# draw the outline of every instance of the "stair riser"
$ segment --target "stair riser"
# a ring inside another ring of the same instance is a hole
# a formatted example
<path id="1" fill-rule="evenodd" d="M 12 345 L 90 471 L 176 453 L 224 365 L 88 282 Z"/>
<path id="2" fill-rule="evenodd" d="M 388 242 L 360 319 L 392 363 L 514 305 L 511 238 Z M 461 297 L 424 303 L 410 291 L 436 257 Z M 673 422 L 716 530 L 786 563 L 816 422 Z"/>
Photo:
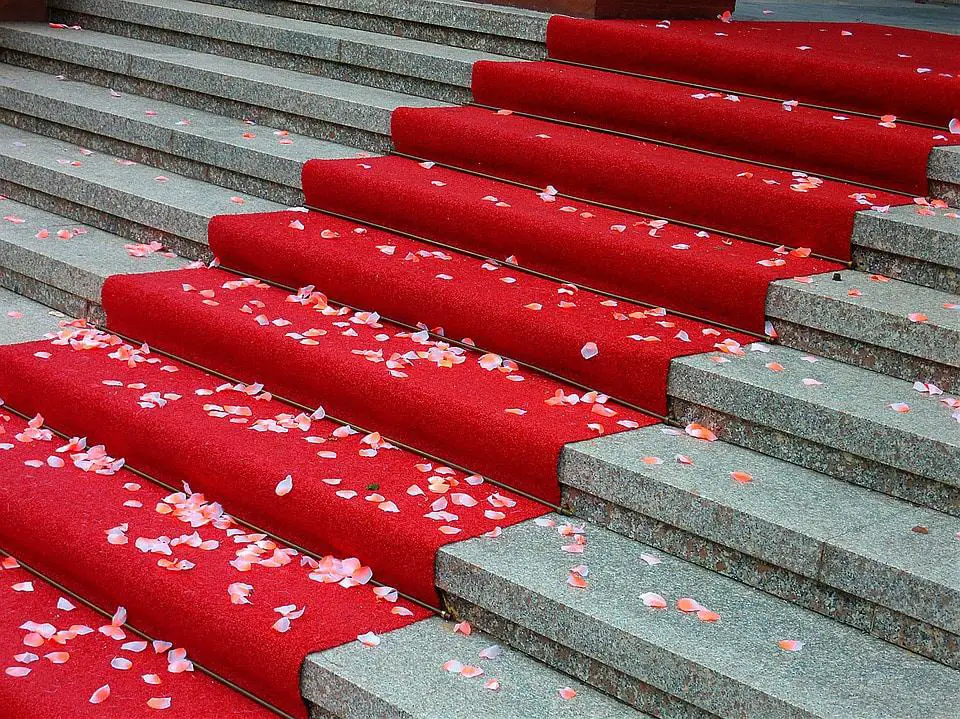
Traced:
<path id="1" fill-rule="evenodd" d="M 931 382 L 939 386 L 946 392 L 956 392 L 960 386 L 960 372 L 957 368 L 847 337 L 825 332 L 803 324 L 798 324 L 771 316 L 781 343 L 786 346 L 810 352 L 816 355 L 833 359 L 905 380 Z"/>
<path id="2" fill-rule="evenodd" d="M 30 299 L 40 302 L 50 308 L 62 312 L 71 317 L 80 317 L 85 318 L 96 324 L 103 324 L 104 316 L 99 304 L 93 303 L 75 295 L 9 269 L 4 266 L 0 266 L 0 287 L 4 288 Z M 5 249 L 1 243 L 0 248 Z"/>
<path id="3" fill-rule="evenodd" d="M 960 636 L 886 607 L 863 599 L 825 584 L 814 577 L 807 577 L 779 566 L 775 562 L 757 558 L 731 547 L 661 521 L 657 518 L 595 496 L 568 484 L 562 484 L 564 505 L 576 516 L 761 590 L 859 629 L 891 643 L 953 667 L 960 668 Z M 757 533 L 743 531 L 731 512 L 718 513 L 719 523 L 737 526 L 739 536 Z M 567 458 L 560 469 L 566 479 L 576 470 Z M 782 528 L 770 527 L 772 537 Z M 777 539 L 772 539 L 770 546 L 776 546 Z"/>
<path id="4" fill-rule="evenodd" d="M 853 267 L 862 271 L 881 274 L 889 277 L 955 294 L 960 294 L 960 269 L 883 251 L 868 247 L 853 245 Z"/>
<path id="5" fill-rule="evenodd" d="M 444 26 L 439 19 L 424 17 L 424 22 L 419 22 L 383 16 L 356 10 L 283 0 L 259 0 L 256 11 L 306 21 L 334 25 L 458 47 L 526 59 L 541 59 L 547 55 L 544 40 L 529 40 Z M 208 4 L 249 10 L 249 3 L 244 0 L 199 0 Z"/>
<path id="6" fill-rule="evenodd" d="M 699 422 L 709 426 L 723 440 L 871 489 L 955 516 L 960 516 L 960 488 L 955 487 L 826 446 L 701 405 L 671 396 L 669 402 L 669 416 L 680 423 Z"/>
<path id="7" fill-rule="evenodd" d="M 62 10 L 54 10 L 51 15 L 56 21 L 71 25 L 76 24 L 91 30 L 263 64 L 283 69 L 327 77 L 347 82 L 431 98 L 452 103 L 467 103 L 472 98 L 469 88 L 469 68 L 458 67 L 455 71 L 441 69 L 436 73 L 449 75 L 449 82 L 439 82 L 381 70 L 376 67 L 390 68 L 403 62 L 403 57 L 391 64 L 386 57 L 377 57 L 374 50 L 366 50 L 367 59 L 374 67 L 365 67 L 349 63 L 285 52 L 252 44 L 247 45 L 199 35 L 176 32 L 168 29 Z M 340 53 L 335 50 L 331 54 L 335 56 Z M 408 62 L 418 63 L 418 58 Z M 374 65 L 379 60 L 383 65 Z"/>
<path id="8" fill-rule="evenodd" d="M 928 165 L 928 176 L 930 180 L 930 190 L 931 196 L 946 200 L 953 207 L 960 207 L 960 147 L 956 145 L 937 149 L 931 154 Z"/>
<path id="9" fill-rule="evenodd" d="M 8 49 L 0 49 L 0 62 L 16 65 L 55 75 L 63 74 L 73 79 L 129 93 L 239 119 L 250 119 L 259 124 L 286 129 L 291 132 L 377 152 L 385 152 L 391 148 L 389 137 L 389 111 L 383 111 L 376 123 L 378 131 L 370 131 L 318 119 L 280 109 L 266 107 L 241 99 L 235 99 L 236 95 L 218 96 L 107 70 Z M 256 89 L 240 85 L 244 97 L 256 97 Z M 284 106 L 297 107 L 294 97 L 297 93 L 291 91 L 284 102 Z M 211 83 L 223 93 L 230 93 L 224 85 L 211 79 Z"/>
<path id="10" fill-rule="evenodd" d="M 102 114 L 100 124 L 102 132 L 110 132 L 113 137 L 79 128 L 93 119 L 94 113 L 85 113 L 74 105 L 75 127 L 6 109 L 0 109 L 0 123 L 61 140 L 89 149 L 106 153 L 164 170 L 267 199 L 290 206 L 303 204 L 303 195 L 297 180 L 302 163 L 294 161 L 283 161 L 257 153 L 238 150 L 231 146 L 202 138 L 192 143 L 179 143 L 170 153 L 155 148 L 164 146 L 161 129 L 152 137 L 140 134 L 136 142 L 123 141 L 116 136 L 128 136 L 140 128 L 107 127 L 103 125 Z M 276 182 L 246 173 L 269 174 L 284 182 Z M 197 158 L 214 158 L 220 166 L 211 166 Z M 0 87 L 0 102 L 10 105 L 3 96 L 4 90 Z M 52 113 L 56 108 L 50 107 L 47 111 Z"/>

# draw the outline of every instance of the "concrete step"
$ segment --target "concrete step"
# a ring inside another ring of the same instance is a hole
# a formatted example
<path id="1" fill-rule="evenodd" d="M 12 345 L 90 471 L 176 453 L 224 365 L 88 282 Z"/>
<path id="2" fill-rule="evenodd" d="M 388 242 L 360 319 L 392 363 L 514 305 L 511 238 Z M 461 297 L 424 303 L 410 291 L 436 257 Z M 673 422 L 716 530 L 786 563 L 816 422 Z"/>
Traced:
<path id="1" fill-rule="evenodd" d="M 74 317 L 82 317 L 101 324 L 104 318 L 100 304 L 102 283 L 112 274 L 152 272 L 184 267 L 187 261 L 162 251 L 135 257 L 139 248 L 117 236 L 5 198 L 0 204 L 3 219 L 0 223 L 0 285 Z"/>
<path id="2" fill-rule="evenodd" d="M 439 106 L 438 101 L 210 54 L 86 30 L 59 29 L 37 24 L 0 23 L 0 61 L 154 99 L 224 115 L 373 151 L 388 149 L 391 112 L 398 106 Z"/>
<path id="3" fill-rule="evenodd" d="M 681 423 L 696 421 L 710 427 L 720 438 L 823 473 L 953 515 L 960 515 L 960 422 L 956 398 L 944 394 L 930 395 L 923 386 L 784 347 L 757 344 L 747 347 L 744 356 L 706 354 L 673 360 L 669 381 L 670 414 Z"/>
<path id="4" fill-rule="evenodd" d="M 415 719 L 475 719 L 479 717 L 517 718 L 530 717 L 617 719 L 641 719 L 647 716 L 519 652 L 500 647 L 492 637 L 473 630 L 469 636 L 454 631 L 454 624 L 438 619 L 427 619 L 382 636 L 380 645 L 372 649 L 355 642 L 306 657 L 301 674 L 301 690 L 311 709 L 311 718 L 366 719 L 373 717 Z M 443 669 L 443 665 L 452 660 L 483 671 L 483 675 L 468 677 Z M 503 652 L 491 660 L 482 658 L 479 653 L 491 649 Z M 560 689 L 572 688 L 577 695 L 568 700 L 560 696 Z"/>
<path id="5" fill-rule="evenodd" d="M 526 59 L 540 59 L 545 56 L 546 27 L 550 14 L 510 7 L 456 0 L 257 0 L 257 11 L 294 19 L 329 24 Z M 250 6 L 245 0 L 202 0 L 207 3 L 224 7 L 245 8 Z"/>
<path id="6" fill-rule="evenodd" d="M 934 383 L 947 392 L 960 392 L 960 297 L 909 283 L 851 270 L 776 282 L 771 285 L 767 297 L 766 312 L 783 344 L 903 379 Z"/>
<path id="7" fill-rule="evenodd" d="M 0 124 L 0 192 L 15 200 L 140 243 L 158 242 L 189 259 L 209 258 L 206 246 L 206 227 L 211 216 L 232 212 L 261 212 L 282 209 L 281 205 L 256 197 L 97 152 L 88 154 L 74 145 Z"/>
<path id="8" fill-rule="evenodd" d="M 960 690 L 959 672 L 698 566 L 665 555 L 633 540 L 593 526 L 582 526 L 583 554 L 571 555 L 561 549 L 573 541 L 559 531 L 568 520 L 554 514 L 555 527 L 541 526 L 534 520 L 507 528 L 499 538 L 467 540 L 441 549 L 437 562 L 437 582 L 457 616 L 548 664 L 597 685 L 641 710 L 668 717 L 893 717 L 958 717 L 955 698 Z M 679 611 L 675 603 L 686 597 L 718 615 L 703 616 Z M 663 596 L 667 608 L 646 607 L 642 596 L 649 592 Z M 803 642 L 799 652 L 780 648 L 780 641 Z"/>
<path id="9" fill-rule="evenodd" d="M 729 443 L 702 441 L 666 425 L 658 425 L 566 446 L 562 452 L 559 472 L 565 508 L 592 522 L 943 663 L 960 669 L 960 518 L 927 509 Z M 747 484 L 734 481 L 732 472 L 744 472 L 752 478 Z"/>
<path id="10" fill-rule="evenodd" d="M 892 208 L 887 212 L 862 211 L 856 214 L 853 233 L 853 258 L 855 267 L 955 294 L 960 294 L 960 210 L 924 208 L 907 205 Z"/>
<path id="11" fill-rule="evenodd" d="M 303 203 L 300 176 L 303 163 L 312 158 L 345 158 L 361 156 L 366 152 L 345 146 L 243 121 L 130 94 L 111 95 L 108 88 L 64 79 L 14 65 L 0 65 L 0 121 L 13 126 L 121 157 L 290 205 Z"/>
<path id="12" fill-rule="evenodd" d="M 272 66 L 454 103 L 463 103 L 471 100 L 470 85 L 473 63 L 478 60 L 515 60 L 497 55 L 348 28 L 280 17 L 268 14 L 183 0 L 56 0 L 51 17 L 56 21 L 88 29 Z"/>

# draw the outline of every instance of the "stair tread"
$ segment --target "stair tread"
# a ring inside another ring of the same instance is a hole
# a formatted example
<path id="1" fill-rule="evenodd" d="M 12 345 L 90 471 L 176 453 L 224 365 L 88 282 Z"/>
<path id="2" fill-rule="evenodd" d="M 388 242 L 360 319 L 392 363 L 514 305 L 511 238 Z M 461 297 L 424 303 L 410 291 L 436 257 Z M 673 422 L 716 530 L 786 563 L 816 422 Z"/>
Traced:
<path id="1" fill-rule="evenodd" d="M 281 205 L 204 182 L 129 161 L 123 161 L 104 153 L 85 154 L 75 145 L 0 124 L 0 171 L 6 180 L 60 197 L 93 207 L 103 212 L 139 222 L 149 219 L 151 227 L 202 243 L 206 241 L 206 227 L 210 217 L 227 212 L 261 212 L 282 209 Z M 157 181 L 157 177 L 166 177 L 167 181 Z"/>
<path id="2" fill-rule="evenodd" d="M 680 358 L 673 363 L 670 386 L 671 396 L 720 410 L 746 420 L 770 424 L 789 433 L 951 485 L 960 485 L 960 432 L 948 406 L 940 397 L 919 393 L 911 383 L 827 359 L 811 357 L 805 353 L 781 346 L 761 345 L 763 352 L 752 345 L 742 357 L 723 357 L 719 363 L 710 355 Z M 891 404 L 905 403 L 910 411 L 895 411 Z M 769 363 L 776 363 L 784 369 L 768 369 Z"/>
<path id="3" fill-rule="evenodd" d="M 159 83 L 282 111 L 328 120 L 382 134 L 389 133 L 389 113 L 399 106 L 436 107 L 444 104 L 410 95 L 267 66 L 256 63 L 87 30 L 74 31 L 51 28 L 47 25 L 0 23 L 0 39 L 7 48 Z"/>
<path id="4" fill-rule="evenodd" d="M 497 540 L 469 540 L 443 549 L 438 557 L 438 586 L 454 595 L 573 650 L 602 661 L 628 675 L 721 716 L 771 716 L 944 717 L 955 716 L 951 698 L 960 690 L 960 673 L 698 566 L 662 554 L 625 537 L 591 526 L 586 527 L 586 551 L 575 558 L 559 549 L 570 540 L 558 534 L 558 529 L 536 525 L 535 520 L 510 527 Z M 718 622 L 703 622 L 674 608 L 674 601 L 687 596 L 720 615 Z M 566 582 L 571 567 L 581 562 L 589 567 L 588 589 L 575 589 Z M 647 609 L 638 597 L 643 592 L 658 592 L 670 602 L 667 609 Z M 793 653 L 779 649 L 781 639 L 805 642 L 801 651 Z M 640 555 L 648 552 L 662 561 L 649 567 Z M 557 525 L 570 520 L 554 516 Z"/>
<path id="5" fill-rule="evenodd" d="M 853 337 L 907 354 L 925 358 L 954 367 L 960 366 L 960 297 L 922 286 L 896 280 L 876 280 L 868 273 L 849 270 L 841 273 L 842 281 L 834 281 L 834 273 L 813 276 L 802 281 L 784 280 L 772 283 L 768 294 L 766 310 L 768 316 L 799 323 L 843 336 Z M 924 315 L 926 320 L 912 321 L 908 317 L 917 313 Z M 855 296 L 849 295 L 851 291 L 859 292 Z"/>
<path id="6" fill-rule="evenodd" d="M 960 568 L 957 544 L 960 519 L 902 501 L 729 443 L 701 441 L 661 425 L 566 446 L 559 473 L 562 483 L 762 560 L 951 631 L 960 633 Z M 753 478 L 747 485 L 733 481 L 731 472 L 746 472 Z M 928 528 L 929 535 L 912 531 L 917 525 Z M 682 464 L 674 458 L 684 456 L 693 464 Z M 647 457 L 658 458 L 662 463 L 644 462 Z"/>
<path id="7" fill-rule="evenodd" d="M 341 719 L 366 719 L 372 716 L 401 716 L 413 719 L 474 719 L 479 716 L 504 717 L 539 717 L 612 719 L 616 717 L 646 717 L 611 698 L 508 647 L 495 660 L 481 660 L 478 652 L 495 645 L 495 638 L 475 630 L 469 636 L 451 631 L 453 625 L 433 617 L 385 635 L 375 651 L 350 644 L 307 656 L 304 663 L 301 686 L 306 699 Z M 482 668 L 485 673 L 482 677 L 468 679 L 443 670 L 442 665 L 451 659 Z M 566 687 L 574 689 L 577 697 L 568 701 L 559 696 L 558 690 Z M 495 691 L 484 688 L 485 681 L 498 679 L 501 687 Z"/>
<path id="8" fill-rule="evenodd" d="M 364 66 L 469 87 L 472 63 L 479 60 L 514 60 L 493 54 L 339 26 L 295 20 L 253 11 L 242 10 L 189 0 L 162 2 L 158 0 L 98 0 L 94 1 L 58 0 L 56 6 L 61 9 L 181 32 L 188 28 L 188 33 L 320 59 Z"/>
<path id="9" fill-rule="evenodd" d="M 311 158 L 347 158 L 367 154 L 355 148 L 240 120 L 127 93 L 112 96 L 107 88 L 57 77 L 18 66 L 0 64 L 0 103 L 7 109 L 160 151 L 182 156 L 299 188 L 301 165 Z"/>
<path id="10" fill-rule="evenodd" d="M 0 287 L 0 346 L 36 340 L 45 333 L 56 331 L 61 320 L 65 318 L 63 314 L 21 295 Z"/>

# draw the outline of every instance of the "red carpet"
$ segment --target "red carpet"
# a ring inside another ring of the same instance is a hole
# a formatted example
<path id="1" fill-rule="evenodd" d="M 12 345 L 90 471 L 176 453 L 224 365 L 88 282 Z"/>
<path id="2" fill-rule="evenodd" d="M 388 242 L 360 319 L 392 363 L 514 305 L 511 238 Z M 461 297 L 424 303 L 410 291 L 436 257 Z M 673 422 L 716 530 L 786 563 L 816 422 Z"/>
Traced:
<path id="1" fill-rule="evenodd" d="M 520 265 L 599 289 L 756 332 L 763 332 L 766 286 L 773 280 L 815 274 L 840 267 L 826 261 L 774 253 L 769 247 L 715 235 L 703 237 L 696 230 L 669 224 L 657 230 L 641 217 L 565 201 L 545 202 L 530 190 L 436 167 L 427 170 L 414 162 L 396 156 L 362 160 L 312 161 L 304 168 L 304 189 L 309 204 L 499 259 L 514 256 Z M 233 244 L 243 245 L 241 236 Z"/>
<path id="2" fill-rule="evenodd" d="M 594 21 L 555 16 L 549 21 L 547 43 L 551 58 L 745 92 L 879 115 L 890 115 L 943 127 L 953 118 L 960 117 L 960 84 L 957 80 L 960 37 L 949 35 L 866 24 L 676 21 L 665 25 L 654 21 Z"/>
<path id="3" fill-rule="evenodd" d="M 228 387 L 216 392 L 223 381 L 184 365 L 149 355 L 132 367 L 109 356 L 118 350 L 110 346 L 79 351 L 45 341 L 0 348 L 0 357 L 7 369 L 0 381 L 0 396 L 25 413 L 41 412 L 54 427 L 101 442 L 136 467 L 175 487 L 182 481 L 226 504 L 237 516 L 319 554 L 361 557 L 382 581 L 430 603 L 439 603 L 434 586 L 434 560 L 438 547 L 543 514 L 543 506 L 502 490 L 503 503 L 489 497 L 502 491 L 488 483 L 472 487 L 461 472 L 422 471 L 434 463 L 403 450 L 380 446 L 375 439 L 349 432 L 332 420 L 285 422 L 283 417 L 297 417 L 299 409 Z M 451 516 L 425 517 L 432 503 L 444 497 L 449 484 Z M 175 397 L 159 407 L 143 407 L 141 398 L 154 392 Z M 278 496 L 275 488 L 289 475 L 294 486 L 288 495 Z M 104 344 L 110 336 L 81 331 L 78 337 Z M 204 408 L 224 407 L 228 417 L 215 416 L 218 411 Z M 37 351 L 53 354 L 48 360 L 35 357 Z M 438 476 L 446 481 L 430 488 Z M 356 363 L 374 366 L 357 357 Z"/>
<path id="4" fill-rule="evenodd" d="M 654 422 L 649 417 L 610 403 L 546 404 L 560 389 L 565 395 L 580 394 L 572 387 L 531 372 L 504 367 L 490 371 L 481 366 L 479 353 L 450 347 L 377 320 L 376 314 L 323 309 L 322 294 L 292 303 L 284 290 L 238 282 L 236 276 L 220 270 L 196 270 L 109 277 L 102 292 L 109 328 L 245 381 L 261 381 L 278 394 L 310 406 L 322 405 L 331 414 L 499 480 L 552 502 L 559 498 L 556 474 L 558 455 L 564 444 Z"/>
<path id="5" fill-rule="evenodd" d="M 129 472 L 104 469 L 97 449 L 55 452 L 64 443 L 36 437 L 30 442 L 15 438 L 27 425 L 17 418 L 4 423 L 14 446 L 0 454 L 0 503 L 6 509 L 0 528 L 0 547 L 101 607 L 125 606 L 138 629 L 189 650 L 189 657 L 290 714 L 307 717 L 298 689 L 299 665 L 308 652 L 353 641 L 370 630 L 378 635 L 427 615 L 422 609 L 379 599 L 369 584 L 345 588 L 314 575 L 294 552 L 236 528 L 217 504 L 206 503 L 201 495 L 172 495 Z M 79 716 L 88 709 L 87 685 L 108 683 L 103 674 L 141 673 L 138 663 L 128 670 L 103 665 L 87 669 L 84 691 L 68 698 Z M 117 638 L 116 655 L 137 663 L 139 655 L 123 649 Z M 302 616 L 288 616 L 289 630 L 274 623 L 305 607 Z M 157 692 L 162 697 L 170 669 L 163 670 Z M 113 374 L 122 371 L 124 363 L 111 360 Z M 128 391 L 127 402 L 136 404 L 136 392 Z M 45 643 L 38 654 L 59 648 Z M 251 587 L 247 603 L 243 603 L 244 586 Z M 392 612 L 401 606 L 408 616 Z"/>
<path id="6" fill-rule="evenodd" d="M 877 192 L 861 202 L 851 196 L 864 190 L 851 184 L 827 181 L 819 184 L 786 172 L 615 136 L 477 108 L 399 108 L 392 116 L 393 140 L 399 152 L 544 188 L 551 184 L 561 193 L 713 228 L 719 232 L 731 233 L 794 247 L 808 247 L 825 256 L 849 260 L 854 212 L 879 205 L 904 204 L 904 197 Z"/>
<path id="7" fill-rule="evenodd" d="M 209 231 L 210 245 L 224 266 L 296 287 L 314 284 L 330 297 L 357 307 L 373 307 L 386 316 L 411 324 L 422 322 L 431 327 L 442 327 L 446 336 L 458 339 L 468 338 L 486 350 L 529 363 L 660 414 L 666 414 L 666 384 L 670 361 L 674 357 L 711 351 L 718 342 L 732 340 L 742 343 L 752 341 L 749 336 L 713 329 L 707 325 L 574 288 L 465 255 L 452 253 L 389 233 L 372 230 L 320 213 L 283 212 L 254 215 L 227 215 L 214 218 Z M 591 342 L 598 346 L 598 355 L 585 360 L 582 349 Z"/>
<path id="8" fill-rule="evenodd" d="M 960 142 L 960 135 L 895 122 L 893 128 L 879 124 L 879 120 L 798 106 L 787 109 L 781 103 L 709 92 L 692 87 L 548 62 L 483 62 L 474 64 L 472 88 L 476 103 L 588 125 L 703 149 L 748 160 L 773 164 L 918 195 L 928 195 L 927 163 L 931 148 Z"/>
<path id="9" fill-rule="evenodd" d="M 141 652 L 120 649 L 128 641 L 142 641 L 130 631 L 126 640 L 115 640 L 96 630 L 112 620 L 71 599 L 45 581 L 17 566 L 12 559 L 0 554 L 0 575 L 0 652 L 4 658 L 0 675 L 0 703 L 4 716 L 19 719 L 75 719 L 91 715 L 103 719 L 143 719 L 157 716 L 157 711 L 148 702 L 160 707 L 170 701 L 162 716 L 172 719 L 221 719 L 228 716 L 243 719 L 275 719 L 276 715 L 200 671 L 170 673 L 166 651 L 156 652 L 151 645 Z M 110 686 L 109 696 L 100 704 L 90 704 L 89 699 L 104 685 Z M 130 670 L 115 670 L 110 663 L 118 657 L 134 663 Z M 160 684 L 147 684 L 142 675 L 156 675 Z M 44 632 L 21 628 L 30 621 Z M 137 624 L 137 616 L 130 617 L 132 624 Z"/>

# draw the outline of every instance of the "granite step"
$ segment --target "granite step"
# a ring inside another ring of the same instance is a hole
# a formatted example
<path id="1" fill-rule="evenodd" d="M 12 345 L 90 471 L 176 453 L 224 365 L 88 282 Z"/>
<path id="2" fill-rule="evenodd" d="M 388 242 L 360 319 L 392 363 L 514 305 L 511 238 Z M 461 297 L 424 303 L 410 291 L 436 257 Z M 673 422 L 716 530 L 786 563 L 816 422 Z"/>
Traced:
<path id="1" fill-rule="evenodd" d="M 958 717 L 955 698 L 960 690 L 960 672 L 696 565 L 666 555 L 627 537 L 594 526 L 580 525 L 583 554 L 570 555 L 561 548 L 572 543 L 570 519 L 553 514 L 553 528 L 535 520 L 510 527 L 495 539 L 474 539 L 447 546 L 437 556 L 437 581 L 456 616 L 526 653 L 609 692 L 640 710 L 666 717 L 893 717 Z M 705 607 L 704 613 L 678 611 L 679 600 L 687 608 Z M 645 606 L 664 598 L 664 609 Z M 781 648 L 780 642 L 801 642 Z"/>
<path id="2" fill-rule="evenodd" d="M 372 717 L 414 719 L 474 719 L 478 717 L 579 719 L 586 716 L 592 719 L 642 719 L 648 716 L 519 652 L 500 647 L 492 637 L 473 630 L 469 635 L 454 631 L 454 624 L 438 619 L 426 619 L 383 636 L 375 650 L 355 643 L 306 656 L 301 673 L 301 691 L 311 708 L 311 718 L 366 719 Z M 442 668 L 452 660 L 484 673 L 470 678 Z M 562 689 L 572 689 L 576 695 L 568 700 L 559 695 Z M 497 656 L 485 660 L 479 653 Z"/>
<path id="3" fill-rule="evenodd" d="M 334 25 L 526 59 L 542 59 L 546 54 L 546 27 L 550 14 L 511 7 L 457 0 L 258 0 L 257 11 L 299 20 Z M 250 4 L 244 0 L 201 0 L 206 3 L 223 7 L 246 8 Z"/>
<path id="4" fill-rule="evenodd" d="M 139 243 L 157 242 L 189 259 L 210 259 L 206 244 L 206 225 L 213 215 L 235 212 L 262 212 L 283 209 L 282 205 L 205 182 L 161 171 L 150 166 L 79 148 L 75 145 L 0 124 L 0 192 L 14 200 Z"/>
<path id="5" fill-rule="evenodd" d="M 664 424 L 565 446 L 559 468 L 564 507 L 578 517 L 734 579 L 955 668 L 960 667 L 960 518 L 922 507 L 722 441 L 703 441 Z"/>
<path id="6" fill-rule="evenodd" d="M 748 346 L 743 356 L 716 353 L 674 359 L 669 379 L 670 415 L 680 422 L 699 422 L 711 428 L 721 439 L 933 509 L 960 516 L 960 416 L 958 400 L 933 387 L 898 379 L 782 346 L 758 344 Z"/>
<path id="7" fill-rule="evenodd" d="M 903 379 L 934 383 L 946 392 L 960 392 L 960 297 L 925 287 L 876 275 L 851 270 L 773 282 L 769 288 L 766 305 L 766 314 L 783 344 Z"/>
<path id="8" fill-rule="evenodd" d="M 373 151 L 388 149 L 391 111 L 400 106 L 436 107 L 442 102 L 241 60 L 102 33 L 36 24 L 0 23 L 0 61 L 132 94 L 224 115 Z"/>
<path id="9" fill-rule="evenodd" d="M 960 210 L 928 208 L 907 205 L 892 208 L 887 212 L 862 211 L 856 214 L 853 233 L 853 259 L 855 267 L 955 294 L 960 293 Z"/>
<path id="10" fill-rule="evenodd" d="M 102 230 L 85 226 L 67 218 L 4 198 L 0 203 L 3 219 L 0 223 L 0 285 L 38 302 L 74 317 L 81 317 L 102 324 L 101 292 L 104 281 L 112 274 L 130 274 L 183 268 L 187 261 L 162 251 L 151 251 Z"/>
<path id="11" fill-rule="evenodd" d="M 56 0 L 51 16 L 55 21 L 88 29 L 257 63 L 454 103 L 465 103 L 471 100 L 470 86 L 473 62 L 480 60 L 515 60 L 497 55 L 348 28 L 184 0 Z"/>
<path id="12" fill-rule="evenodd" d="M 116 96 L 107 88 L 64 79 L 14 65 L 0 65 L 0 120 L 8 125 L 188 176 L 290 205 L 303 203 L 300 175 L 303 164 L 311 158 L 339 159 L 366 155 L 365 151 L 232 118 L 126 93 Z"/>

